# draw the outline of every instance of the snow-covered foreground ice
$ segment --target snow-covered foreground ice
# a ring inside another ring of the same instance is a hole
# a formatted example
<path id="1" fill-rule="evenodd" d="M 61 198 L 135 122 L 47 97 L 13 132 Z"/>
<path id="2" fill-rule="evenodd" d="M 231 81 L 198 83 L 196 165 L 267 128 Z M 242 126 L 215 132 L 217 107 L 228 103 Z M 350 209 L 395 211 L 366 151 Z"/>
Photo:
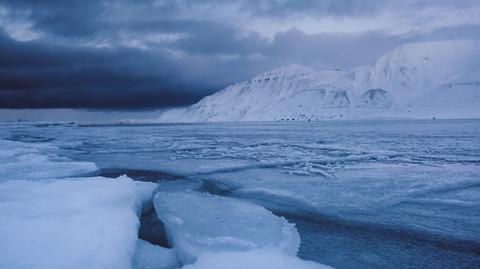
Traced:
<path id="1" fill-rule="evenodd" d="M 102 177 L 116 177 L 125 174 L 136 180 L 158 182 L 157 211 L 167 230 L 169 250 L 148 244 L 135 248 L 146 250 L 132 259 L 149 269 L 154 256 L 169 260 L 174 264 L 179 261 L 169 259 L 173 253 L 184 261 L 192 262 L 198 256 L 197 263 L 186 265 L 196 268 L 219 266 L 223 260 L 235 260 L 245 268 L 253 262 L 259 266 L 269 260 L 290 260 L 300 266 L 308 264 L 294 256 L 292 251 L 270 250 L 281 245 L 282 216 L 295 226 L 300 236 L 298 257 L 339 268 L 477 268 L 480 260 L 480 120 L 432 120 L 428 121 L 371 121 L 313 122 L 120 126 L 79 126 L 15 123 L 3 124 L 0 130 L 0 145 L 10 151 L 31 147 L 42 156 L 49 156 L 45 161 L 22 164 L 19 152 L 3 159 L 25 168 L 20 169 L 0 168 L 1 181 L 13 184 L 11 179 L 29 179 L 37 181 L 44 177 L 49 183 L 66 176 L 77 182 L 79 175 L 93 172 Z M 89 164 L 92 169 L 68 169 L 61 177 L 44 163 L 62 164 Z M 217 241 L 208 248 L 202 243 L 227 235 L 247 245 L 258 244 L 259 248 L 242 247 L 238 244 L 221 244 Z M 169 210 L 176 210 L 170 214 L 183 220 L 183 226 L 167 220 Z M 236 213 L 240 204 L 255 213 L 244 215 Z M 228 220 L 239 220 L 230 225 L 245 233 L 230 233 Z M 207 224 L 201 227 L 194 225 L 197 219 Z M 37 171 L 44 175 L 35 176 Z"/>
<path id="2" fill-rule="evenodd" d="M 114 269 L 131 268 L 136 248 L 139 219 L 143 204 L 151 199 L 156 184 L 151 183 L 135 182 L 127 178 L 110 179 L 95 177 L 72 180 L 65 179 L 41 181 L 12 180 L 0 183 L 0 268 L 82 268 L 110 268 Z"/>

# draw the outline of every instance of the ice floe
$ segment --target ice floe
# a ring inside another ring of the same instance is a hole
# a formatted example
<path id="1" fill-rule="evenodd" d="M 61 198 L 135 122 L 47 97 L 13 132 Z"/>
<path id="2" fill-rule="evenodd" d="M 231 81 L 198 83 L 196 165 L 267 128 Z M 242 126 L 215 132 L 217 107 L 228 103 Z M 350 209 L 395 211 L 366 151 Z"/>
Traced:
<path id="1" fill-rule="evenodd" d="M 204 193 L 190 192 L 158 192 L 154 198 L 154 206 L 159 217 L 165 225 L 167 235 L 178 252 L 180 259 L 185 263 L 191 263 L 198 257 L 208 252 L 241 251 L 256 249 L 274 249 L 294 257 L 297 253 L 300 242 L 299 234 L 294 226 L 283 218 L 276 216 L 262 207 L 230 198 L 221 197 Z"/>

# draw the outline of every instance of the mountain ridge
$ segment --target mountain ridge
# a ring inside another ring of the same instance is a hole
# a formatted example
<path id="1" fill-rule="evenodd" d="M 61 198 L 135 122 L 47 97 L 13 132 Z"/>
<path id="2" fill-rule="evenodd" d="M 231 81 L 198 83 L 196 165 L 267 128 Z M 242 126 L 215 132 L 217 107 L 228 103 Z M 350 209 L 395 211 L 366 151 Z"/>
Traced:
<path id="1" fill-rule="evenodd" d="M 477 40 L 457 40 L 449 41 L 422 42 L 405 44 L 380 57 L 375 63 L 355 68 L 349 71 L 330 70 L 319 71 L 307 66 L 295 64 L 274 69 L 260 74 L 247 81 L 234 83 L 187 108 L 169 110 L 162 113 L 159 120 L 169 122 L 257 121 L 347 119 L 388 117 L 409 118 L 430 118 L 438 116 L 449 118 L 447 111 L 451 111 L 452 117 L 480 117 L 480 46 Z"/>

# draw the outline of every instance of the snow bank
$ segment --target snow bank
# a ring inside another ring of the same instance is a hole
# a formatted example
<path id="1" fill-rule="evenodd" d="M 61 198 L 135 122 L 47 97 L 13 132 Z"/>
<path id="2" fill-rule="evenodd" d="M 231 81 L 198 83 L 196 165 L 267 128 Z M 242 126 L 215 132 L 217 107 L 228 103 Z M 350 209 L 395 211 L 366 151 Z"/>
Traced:
<path id="1" fill-rule="evenodd" d="M 286 255 L 296 256 L 300 242 L 299 234 L 293 224 L 289 223 L 283 218 L 279 217 L 262 207 L 233 199 L 203 193 L 189 192 L 158 192 L 154 198 L 154 204 L 157 214 L 165 225 L 169 239 L 177 250 L 180 259 L 185 263 L 190 263 L 203 254 L 208 252 L 241 251 L 266 248 L 274 249 Z"/>
<path id="2" fill-rule="evenodd" d="M 243 269 L 247 268 L 264 269 L 269 269 L 273 268 L 278 269 L 328 269 L 333 267 L 327 266 L 308 261 L 306 261 L 276 251 L 261 249 L 263 250 L 256 250 L 240 252 L 231 252 L 213 253 L 200 256 L 195 264 L 185 266 L 184 269 Z"/>
<path id="3" fill-rule="evenodd" d="M 111 179 L 95 177 L 75 180 L 35 181 L 13 180 L 0 183 L 0 264 L 0 268 L 46 268 L 50 269 L 79 268 L 103 268 L 126 269 L 131 268 L 136 247 L 139 218 L 143 204 L 151 199 L 155 184 L 151 183 L 135 182 L 126 177 Z"/>
<path id="4" fill-rule="evenodd" d="M 12 179 L 35 179 L 35 180 L 51 178 L 62 178 L 71 176 L 82 175 L 95 171 L 98 169 L 94 163 L 73 161 L 67 158 L 61 157 L 50 152 L 58 148 L 51 146 L 47 143 L 28 143 L 4 140 L 0 140 L 0 181 Z"/>

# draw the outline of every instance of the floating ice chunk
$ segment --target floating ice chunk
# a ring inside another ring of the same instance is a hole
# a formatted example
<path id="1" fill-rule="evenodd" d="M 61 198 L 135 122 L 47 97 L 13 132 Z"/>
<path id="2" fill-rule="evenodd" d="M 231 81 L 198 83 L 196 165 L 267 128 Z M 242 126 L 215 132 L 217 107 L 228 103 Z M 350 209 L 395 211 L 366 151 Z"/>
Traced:
<path id="1" fill-rule="evenodd" d="M 54 269 L 73 268 L 126 269 L 131 268 L 136 247 L 141 207 L 150 200 L 156 185 L 152 183 L 135 182 L 125 177 L 114 179 L 96 177 L 74 180 L 36 181 L 13 180 L 0 183 L 0 268 L 43 268 Z"/>
<path id="2" fill-rule="evenodd" d="M 269 269 L 273 268 L 278 269 L 331 269 L 332 267 L 309 261 L 305 261 L 298 258 L 290 256 L 280 252 L 270 250 L 263 249 L 259 250 L 255 250 L 239 252 L 231 252 L 211 253 L 205 254 L 199 257 L 195 264 L 185 266 L 183 269 L 243 269 L 247 268 L 264 269 Z"/>
<path id="3" fill-rule="evenodd" d="M 60 157 L 52 153 L 56 148 L 44 143 L 27 143 L 12 141 L 0 140 L 0 181 L 12 179 L 33 179 L 62 178 L 70 176 L 83 175 L 97 170 L 98 169 L 94 163 L 73 161 L 69 159 Z"/>
<path id="4" fill-rule="evenodd" d="M 175 251 L 172 249 L 164 248 L 159 246 L 153 245 L 146 241 L 142 240 L 138 240 L 137 245 L 134 262 L 134 269 L 162 269 L 179 268 L 181 265 L 178 259 L 177 259 Z"/>
<path id="5" fill-rule="evenodd" d="M 297 253 L 300 241 L 299 235 L 293 224 L 287 222 L 284 218 L 275 216 L 274 214 L 262 207 L 233 199 L 203 193 L 187 192 L 160 192 L 155 195 L 154 204 L 157 214 L 164 224 L 170 241 L 177 250 L 180 258 L 184 263 L 194 262 L 195 258 L 206 252 L 239 251 L 266 248 L 271 248 L 293 256 Z"/>

